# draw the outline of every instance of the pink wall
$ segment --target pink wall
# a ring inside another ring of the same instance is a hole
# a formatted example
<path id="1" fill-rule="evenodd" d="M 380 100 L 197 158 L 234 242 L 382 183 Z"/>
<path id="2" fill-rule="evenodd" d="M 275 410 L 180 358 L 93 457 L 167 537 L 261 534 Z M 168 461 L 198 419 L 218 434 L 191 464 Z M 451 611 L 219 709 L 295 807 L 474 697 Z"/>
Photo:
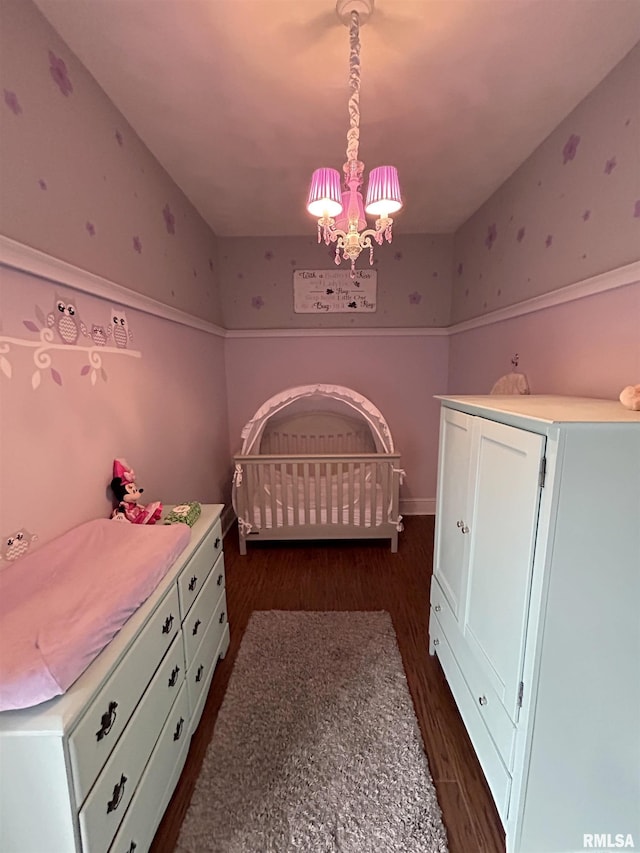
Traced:
<path id="1" fill-rule="evenodd" d="M 38 545 L 87 519 L 110 515 L 111 497 L 107 490 L 114 457 L 123 456 L 134 467 L 146 501 L 159 500 L 170 503 L 187 501 L 218 502 L 229 498 L 231 470 L 228 455 L 223 338 L 128 308 L 18 272 L 0 267 L 0 410 L 0 534 L 5 538 L 24 526 L 39 537 Z M 77 317 L 85 323 L 89 335 L 79 334 L 76 343 L 65 343 L 54 324 L 50 341 L 44 340 L 49 313 L 55 318 L 58 298 L 75 305 Z M 114 345 L 113 336 L 106 342 L 94 325 L 108 330 L 114 308 L 127 322 L 132 338 Z"/>
<path id="2" fill-rule="evenodd" d="M 240 449 L 240 432 L 244 424 L 265 400 L 278 391 L 298 385 L 317 383 L 341 384 L 352 388 L 370 399 L 381 411 L 388 422 L 407 474 L 401 493 L 402 500 L 433 499 L 435 494 L 439 407 L 432 395 L 446 392 L 448 352 L 447 336 L 381 336 L 372 331 L 371 336 L 355 337 L 344 336 L 270 337 L 230 338 L 225 343 L 231 453 Z"/>
<path id="3" fill-rule="evenodd" d="M 455 394 L 471 394 L 488 393 L 497 378 L 511 370 L 510 359 L 515 352 L 520 356 L 519 370 L 528 376 L 532 394 L 565 394 L 616 399 L 621 389 L 640 380 L 640 282 L 628 286 L 454 335 L 450 338 L 449 392 Z"/>

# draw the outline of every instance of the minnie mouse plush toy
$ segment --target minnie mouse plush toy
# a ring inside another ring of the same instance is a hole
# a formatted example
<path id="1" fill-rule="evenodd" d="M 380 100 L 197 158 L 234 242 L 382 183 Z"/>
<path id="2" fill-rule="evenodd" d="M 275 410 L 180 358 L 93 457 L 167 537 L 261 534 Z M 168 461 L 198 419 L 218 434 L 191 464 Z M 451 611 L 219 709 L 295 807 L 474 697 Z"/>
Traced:
<path id="1" fill-rule="evenodd" d="M 138 503 L 138 499 L 144 490 L 135 484 L 135 473 L 124 459 L 115 459 L 113 466 L 113 478 L 111 482 L 111 488 L 118 503 L 111 516 L 113 520 L 126 521 L 136 524 L 154 524 L 160 519 L 162 512 L 162 504 L 158 502 L 151 503 L 145 506 Z"/>

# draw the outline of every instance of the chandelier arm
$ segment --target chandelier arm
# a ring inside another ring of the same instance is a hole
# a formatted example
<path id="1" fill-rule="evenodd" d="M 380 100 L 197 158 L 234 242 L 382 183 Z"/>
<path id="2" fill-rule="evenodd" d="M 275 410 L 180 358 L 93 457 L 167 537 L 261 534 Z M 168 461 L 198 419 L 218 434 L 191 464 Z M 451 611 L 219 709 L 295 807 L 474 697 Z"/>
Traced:
<path id="1" fill-rule="evenodd" d="M 348 161 L 358 161 L 360 112 L 359 108 L 360 88 L 360 51 L 359 28 L 359 15 L 357 11 L 352 11 L 349 31 L 350 43 L 349 70 L 349 81 L 350 93 L 348 108 L 350 126 L 347 136 L 347 147 L 346 152 Z"/>

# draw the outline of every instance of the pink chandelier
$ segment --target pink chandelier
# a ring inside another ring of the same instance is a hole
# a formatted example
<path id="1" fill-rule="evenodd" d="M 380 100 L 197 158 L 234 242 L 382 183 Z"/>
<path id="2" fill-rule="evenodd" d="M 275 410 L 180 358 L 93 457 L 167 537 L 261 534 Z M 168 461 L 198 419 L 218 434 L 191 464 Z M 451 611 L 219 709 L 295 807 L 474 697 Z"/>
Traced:
<path id="1" fill-rule="evenodd" d="M 402 203 L 397 169 L 393 166 L 380 166 L 372 170 L 369 177 L 365 204 L 362 193 L 364 165 L 358 158 L 359 139 L 360 53 L 359 27 L 372 13 L 374 0 L 337 0 L 337 11 L 341 20 L 349 26 L 350 53 L 349 60 L 349 79 L 350 95 L 348 103 L 349 127 L 347 134 L 347 160 L 343 166 L 344 188 L 340 187 L 341 179 L 338 170 L 331 168 L 316 169 L 312 176 L 306 210 L 318 219 L 318 242 L 336 243 L 335 262 L 338 266 L 343 260 L 351 261 L 351 278 L 355 277 L 355 261 L 364 249 L 369 249 L 369 263 L 373 263 L 374 248 L 372 238 L 378 244 L 392 241 L 392 214 L 401 209 Z M 367 228 L 366 214 L 376 216 L 375 228 Z"/>

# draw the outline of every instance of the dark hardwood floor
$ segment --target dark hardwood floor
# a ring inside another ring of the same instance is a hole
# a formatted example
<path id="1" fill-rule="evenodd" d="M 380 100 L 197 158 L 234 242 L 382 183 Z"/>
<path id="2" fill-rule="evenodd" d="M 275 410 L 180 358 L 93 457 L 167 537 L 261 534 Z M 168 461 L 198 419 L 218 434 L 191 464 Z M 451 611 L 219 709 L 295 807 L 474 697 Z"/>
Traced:
<path id="1" fill-rule="evenodd" d="M 225 659 L 218 664 L 199 728 L 194 735 L 185 769 L 152 846 L 152 853 L 172 853 L 225 692 L 237 652 L 252 610 L 387 610 L 392 617 L 428 759 L 448 833 L 450 853 L 505 853 L 504 834 L 487 786 L 437 659 L 428 655 L 429 584 L 432 570 L 434 518 L 427 516 L 406 518 L 397 554 L 392 554 L 386 541 L 305 544 L 301 543 L 267 543 L 249 546 L 247 557 L 239 556 L 235 527 L 225 538 L 226 587 L 231 640 Z"/>

